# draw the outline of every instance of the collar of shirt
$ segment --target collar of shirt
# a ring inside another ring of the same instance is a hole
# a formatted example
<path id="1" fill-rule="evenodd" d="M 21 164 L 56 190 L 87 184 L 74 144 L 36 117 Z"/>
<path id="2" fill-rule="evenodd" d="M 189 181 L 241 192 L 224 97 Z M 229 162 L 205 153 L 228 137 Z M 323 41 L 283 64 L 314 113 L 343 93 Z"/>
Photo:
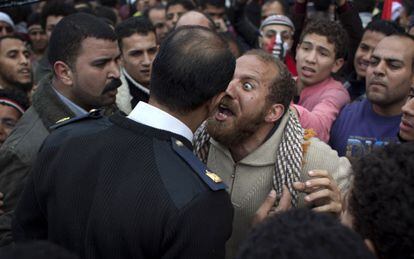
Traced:
<path id="1" fill-rule="evenodd" d="M 88 112 L 76 104 L 66 97 L 60 93 L 56 89 L 52 87 L 52 89 L 56 92 L 58 96 L 64 104 L 68 106 L 75 114 L 77 116 L 79 116 L 86 115 Z"/>
<path id="2" fill-rule="evenodd" d="M 136 106 L 132 111 L 127 117 L 130 119 L 142 124 L 155 128 L 162 130 L 168 131 L 182 136 L 189 140 L 192 144 L 193 140 L 193 133 L 188 126 L 173 116 L 163 111 L 156 107 L 141 101 Z"/>
<path id="3" fill-rule="evenodd" d="M 150 90 L 137 82 L 130 76 L 124 68 L 122 68 L 122 72 L 123 72 L 126 78 L 132 82 L 134 86 L 135 86 L 142 91 L 149 95 L 150 94 Z"/>

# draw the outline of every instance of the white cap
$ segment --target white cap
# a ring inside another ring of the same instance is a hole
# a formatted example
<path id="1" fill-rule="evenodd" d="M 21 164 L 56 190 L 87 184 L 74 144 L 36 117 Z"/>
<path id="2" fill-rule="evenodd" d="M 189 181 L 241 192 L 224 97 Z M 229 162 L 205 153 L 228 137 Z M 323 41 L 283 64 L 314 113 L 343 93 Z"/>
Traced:
<path id="1" fill-rule="evenodd" d="M 14 23 L 8 14 L 4 13 L 5 12 L 0 12 L 0 21 L 4 22 L 10 25 L 14 28 Z"/>

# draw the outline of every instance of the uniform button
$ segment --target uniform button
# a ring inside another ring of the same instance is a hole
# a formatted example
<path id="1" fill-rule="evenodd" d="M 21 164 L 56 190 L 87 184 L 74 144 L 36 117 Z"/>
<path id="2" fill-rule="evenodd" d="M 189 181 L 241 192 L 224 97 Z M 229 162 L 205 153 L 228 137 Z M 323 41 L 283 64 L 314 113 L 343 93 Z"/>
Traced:
<path id="1" fill-rule="evenodd" d="M 233 173 L 231 176 L 231 178 L 235 178 L 235 174 Z"/>

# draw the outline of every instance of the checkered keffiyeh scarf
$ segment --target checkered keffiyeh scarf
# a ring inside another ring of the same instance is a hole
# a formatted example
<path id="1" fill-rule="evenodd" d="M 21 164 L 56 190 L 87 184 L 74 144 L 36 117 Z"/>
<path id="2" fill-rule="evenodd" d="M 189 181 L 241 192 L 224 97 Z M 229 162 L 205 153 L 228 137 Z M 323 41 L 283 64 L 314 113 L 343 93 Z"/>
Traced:
<path id="1" fill-rule="evenodd" d="M 292 196 L 292 206 L 297 208 L 298 202 L 298 193 L 293 188 L 293 183 L 300 180 L 303 156 L 303 148 L 302 146 L 304 138 L 304 129 L 302 128 L 296 115 L 293 111 L 289 110 L 289 118 L 284 130 L 281 141 L 278 147 L 277 157 L 275 165 L 275 173 L 273 177 L 273 184 L 279 198 L 281 197 L 283 190 L 283 185 L 287 186 Z M 194 153 L 205 163 L 207 163 L 208 154 L 210 145 L 210 137 L 207 132 L 206 127 L 206 121 L 196 130 L 194 137 Z"/>

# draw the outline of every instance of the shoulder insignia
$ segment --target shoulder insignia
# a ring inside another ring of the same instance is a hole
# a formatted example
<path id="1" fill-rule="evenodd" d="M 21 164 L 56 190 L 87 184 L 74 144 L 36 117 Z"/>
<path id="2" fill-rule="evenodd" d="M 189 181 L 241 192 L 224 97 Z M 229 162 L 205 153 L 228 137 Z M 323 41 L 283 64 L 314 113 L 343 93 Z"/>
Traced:
<path id="1" fill-rule="evenodd" d="M 206 175 L 212 179 L 215 183 L 219 183 L 223 181 L 222 180 L 219 176 L 214 173 L 210 172 L 211 171 L 206 170 Z"/>
<path id="2" fill-rule="evenodd" d="M 63 118 L 57 121 L 55 124 L 57 124 L 61 123 L 70 119 L 70 117 L 67 117 Z"/>
<path id="3" fill-rule="evenodd" d="M 172 137 L 172 147 L 175 152 L 195 171 L 202 181 L 208 185 L 210 189 L 214 191 L 226 189 L 228 185 L 225 185 L 220 177 L 216 174 L 210 171 L 205 164 L 200 161 L 193 153 L 193 152 L 186 147 L 182 142 Z"/>
<path id="4" fill-rule="evenodd" d="M 92 109 L 90 112 L 84 115 L 78 116 L 72 118 L 68 117 L 63 118 L 57 121 L 54 125 L 49 128 L 52 130 L 54 130 L 61 127 L 69 124 L 87 119 L 95 119 L 102 118 L 103 116 L 103 110 L 99 109 Z"/>

